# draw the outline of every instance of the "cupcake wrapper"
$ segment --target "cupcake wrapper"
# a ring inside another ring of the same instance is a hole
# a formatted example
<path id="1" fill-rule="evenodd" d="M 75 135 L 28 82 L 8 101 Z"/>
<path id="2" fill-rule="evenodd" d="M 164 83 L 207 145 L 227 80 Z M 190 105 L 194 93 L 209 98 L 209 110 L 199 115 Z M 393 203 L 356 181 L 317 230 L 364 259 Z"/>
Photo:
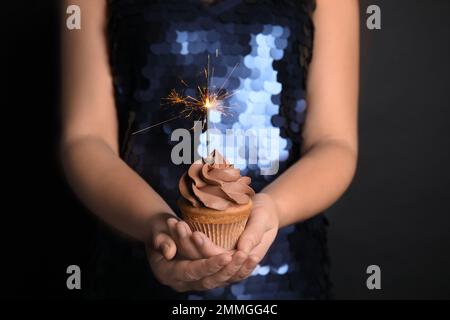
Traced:
<path id="1" fill-rule="evenodd" d="M 193 221 L 186 220 L 187 223 L 193 231 L 198 231 L 202 232 L 207 235 L 210 240 L 215 244 L 224 248 L 230 250 L 234 249 L 238 240 L 244 229 L 248 218 L 233 223 L 223 224 L 206 224 Z"/>
<path id="2" fill-rule="evenodd" d="M 246 205 L 232 206 L 222 211 L 220 211 L 204 207 L 193 207 L 189 202 L 182 198 L 180 198 L 178 203 L 183 219 L 190 227 L 192 231 L 198 231 L 203 233 L 215 244 L 228 250 L 234 249 L 238 240 L 242 233 L 246 225 L 248 219 L 251 212 L 252 204 L 251 200 Z"/>

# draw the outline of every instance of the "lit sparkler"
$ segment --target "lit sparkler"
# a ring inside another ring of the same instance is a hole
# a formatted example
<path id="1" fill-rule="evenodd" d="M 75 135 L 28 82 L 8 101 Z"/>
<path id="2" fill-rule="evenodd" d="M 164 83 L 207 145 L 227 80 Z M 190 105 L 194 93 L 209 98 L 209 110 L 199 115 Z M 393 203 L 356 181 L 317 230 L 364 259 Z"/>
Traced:
<path id="1" fill-rule="evenodd" d="M 174 89 L 172 89 L 168 96 L 162 99 L 166 101 L 163 105 L 170 105 L 176 107 L 181 107 L 180 112 L 177 116 L 155 124 L 137 131 L 132 134 L 134 135 L 146 131 L 154 127 L 182 117 L 188 118 L 194 115 L 200 115 L 198 120 L 202 120 L 203 125 L 202 126 L 206 131 L 206 137 L 207 155 L 210 155 L 210 138 L 209 134 L 210 124 L 210 112 L 213 110 L 222 114 L 228 114 L 227 110 L 231 108 L 224 102 L 234 94 L 229 92 L 225 89 L 225 85 L 238 65 L 237 63 L 226 77 L 220 87 L 218 87 L 212 83 L 214 72 L 214 68 L 210 68 L 210 57 L 208 54 L 208 60 L 207 65 L 203 70 L 206 84 L 203 86 L 198 85 L 196 89 L 196 96 L 186 95 Z M 182 79 L 179 80 L 185 87 L 189 88 L 189 85 Z"/>

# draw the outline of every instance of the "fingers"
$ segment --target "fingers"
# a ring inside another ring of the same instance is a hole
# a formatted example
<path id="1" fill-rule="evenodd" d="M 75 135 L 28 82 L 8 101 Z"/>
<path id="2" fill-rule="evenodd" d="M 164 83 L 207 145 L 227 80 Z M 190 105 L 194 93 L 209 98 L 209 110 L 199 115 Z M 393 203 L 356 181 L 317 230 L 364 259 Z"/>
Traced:
<path id="1" fill-rule="evenodd" d="M 240 237 L 237 244 L 237 249 L 242 251 L 246 253 L 250 253 L 252 249 L 256 247 L 260 243 L 263 236 L 266 231 L 266 225 L 264 219 L 264 215 L 258 213 L 257 211 L 262 209 L 258 208 L 252 212 L 243 233 Z"/>
<path id="2" fill-rule="evenodd" d="M 169 232 L 174 240 L 178 249 L 178 253 L 182 256 L 189 259 L 193 260 L 205 258 L 199 251 L 191 238 L 192 232 L 189 226 L 183 221 L 178 221 L 175 219 L 167 219 L 167 225 L 169 229 Z"/>
<path id="3" fill-rule="evenodd" d="M 169 234 L 171 235 L 172 239 L 177 239 L 178 236 L 177 235 L 176 226 L 178 222 L 178 220 L 174 218 L 171 218 L 167 219 L 166 223 L 169 230 Z"/>
<path id="4" fill-rule="evenodd" d="M 206 235 L 201 232 L 197 231 L 193 232 L 193 233 L 191 237 L 198 251 L 202 256 L 203 258 L 207 258 L 227 252 L 225 249 L 214 244 Z"/>
<path id="5" fill-rule="evenodd" d="M 266 254 L 274 240 L 276 236 L 277 230 L 275 229 L 270 229 L 269 231 L 265 232 L 263 237 L 260 242 L 252 251 L 249 257 L 243 266 L 235 276 L 233 276 L 231 280 L 230 278 L 230 282 L 240 281 L 248 277 L 252 272 L 257 265 L 262 259 Z"/>
<path id="6" fill-rule="evenodd" d="M 203 256 L 197 248 L 193 241 L 191 237 L 192 236 L 192 232 L 188 224 L 182 221 L 177 223 L 177 227 L 178 239 L 179 239 L 178 244 L 182 251 L 183 255 L 191 259 L 199 259 L 206 258 L 206 256 Z"/>
<path id="7" fill-rule="evenodd" d="M 230 253 L 224 253 L 207 259 L 193 260 L 195 261 L 183 260 L 179 261 L 175 267 L 174 273 L 178 281 L 196 281 L 216 273 L 229 263 L 232 259 Z"/>
<path id="8" fill-rule="evenodd" d="M 175 241 L 178 249 L 178 253 L 185 257 L 193 260 L 198 259 L 207 258 L 227 252 L 225 249 L 216 245 L 204 234 L 198 231 L 192 232 L 189 226 L 184 221 L 180 221 L 172 218 L 167 220 L 167 224 L 170 234 Z"/>
<path id="9" fill-rule="evenodd" d="M 248 256 L 245 252 L 237 251 L 233 256 L 232 261 L 222 269 L 216 273 L 208 277 L 202 278 L 201 284 L 204 289 L 212 289 L 221 286 L 226 285 L 229 280 L 239 271 L 244 263 L 247 259 Z"/>
<path id="10" fill-rule="evenodd" d="M 262 260 L 258 257 L 254 255 L 250 255 L 246 261 L 242 266 L 238 272 L 232 277 L 230 278 L 229 282 L 236 282 L 245 279 L 250 276 L 250 275 L 256 267 L 258 263 Z"/>
<path id="11" fill-rule="evenodd" d="M 155 249 L 160 251 L 163 256 L 168 260 L 170 260 L 175 256 L 177 249 L 176 245 L 172 238 L 167 234 L 162 232 L 157 234 L 154 238 L 153 243 Z"/>
<path id="12" fill-rule="evenodd" d="M 230 282 L 244 279 L 251 273 L 259 260 L 255 257 L 248 257 L 247 254 L 238 251 L 231 257 L 230 253 L 221 254 L 208 259 L 202 259 L 193 261 L 185 260 L 175 260 L 168 261 L 157 251 L 152 251 L 149 256 L 150 264 L 155 275 L 160 282 L 170 287 L 179 292 L 194 290 L 202 291 L 228 285 Z"/>

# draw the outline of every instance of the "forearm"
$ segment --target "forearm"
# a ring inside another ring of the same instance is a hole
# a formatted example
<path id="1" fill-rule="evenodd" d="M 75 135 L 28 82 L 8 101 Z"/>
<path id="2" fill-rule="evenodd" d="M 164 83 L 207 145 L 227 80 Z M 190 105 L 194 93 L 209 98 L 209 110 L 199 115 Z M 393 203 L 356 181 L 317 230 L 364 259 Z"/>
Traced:
<path id="1" fill-rule="evenodd" d="M 73 139 L 72 141 L 63 143 L 62 150 L 62 158 L 65 171 L 68 180 L 75 192 L 86 206 L 94 213 L 112 226 L 136 239 L 145 241 L 149 237 L 148 224 L 152 217 L 160 213 L 174 213 L 166 203 L 146 182 L 125 163 L 116 154 L 102 139 L 90 136 Z"/>
<path id="2" fill-rule="evenodd" d="M 278 208 L 280 227 L 305 220 L 324 210 L 334 203 L 344 192 L 353 178 L 356 165 L 356 151 L 344 143 L 336 141 L 325 141 L 316 144 L 307 151 L 299 161 L 292 166 L 273 182 L 265 188 L 262 192 L 269 194 L 274 200 Z"/>

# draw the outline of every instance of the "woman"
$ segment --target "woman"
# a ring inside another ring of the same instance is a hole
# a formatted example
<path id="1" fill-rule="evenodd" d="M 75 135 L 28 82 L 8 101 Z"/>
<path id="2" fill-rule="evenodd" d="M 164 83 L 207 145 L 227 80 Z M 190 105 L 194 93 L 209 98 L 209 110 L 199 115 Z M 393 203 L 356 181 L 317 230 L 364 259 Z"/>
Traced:
<path id="1" fill-rule="evenodd" d="M 262 299 L 320 299 L 329 297 L 328 262 L 326 251 L 325 219 L 320 213 L 336 201 L 350 184 L 355 171 L 357 155 L 357 108 L 359 49 L 358 28 L 358 8 L 356 0 L 297 0 L 275 1 L 229 0 L 218 1 L 78 0 L 82 15 L 82 28 L 78 31 L 63 31 L 64 86 L 62 151 L 65 171 L 72 187 L 89 209 L 110 225 L 143 244 L 150 267 L 142 265 L 143 247 L 107 231 L 100 234 L 90 295 L 94 297 L 111 297 Z M 209 55 L 215 57 L 214 66 L 223 78 L 233 67 L 229 88 L 242 93 L 236 100 L 236 117 L 219 119 L 217 124 L 222 130 L 234 126 L 248 129 L 257 113 L 266 127 L 279 129 L 279 141 L 282 145 L 279 156 L 280 169 L 275 176 L 263 176 L 258 166 L 247 166 L 241 169 L 253 178 L 252 186 L 256 191 L 252 213 L 235 251 L 229 252 L 216 246 L 200 232 L 192 233 L 185 223 L 176 217 L 177 181 L 186 168 L 172 163 L 170 134 L 176 128 L 192 126 L 192 119 L 177 119 L 165 122 L 173 116 L 171 108 L 161 108 L 161 101 L 182 78 L 189 84 L 205 64 Z M 250 97 L 256 92 L 266 98 L 256 104 Z M 141 134 L 133 134 L 141 128 L 164 122 Z"/>

